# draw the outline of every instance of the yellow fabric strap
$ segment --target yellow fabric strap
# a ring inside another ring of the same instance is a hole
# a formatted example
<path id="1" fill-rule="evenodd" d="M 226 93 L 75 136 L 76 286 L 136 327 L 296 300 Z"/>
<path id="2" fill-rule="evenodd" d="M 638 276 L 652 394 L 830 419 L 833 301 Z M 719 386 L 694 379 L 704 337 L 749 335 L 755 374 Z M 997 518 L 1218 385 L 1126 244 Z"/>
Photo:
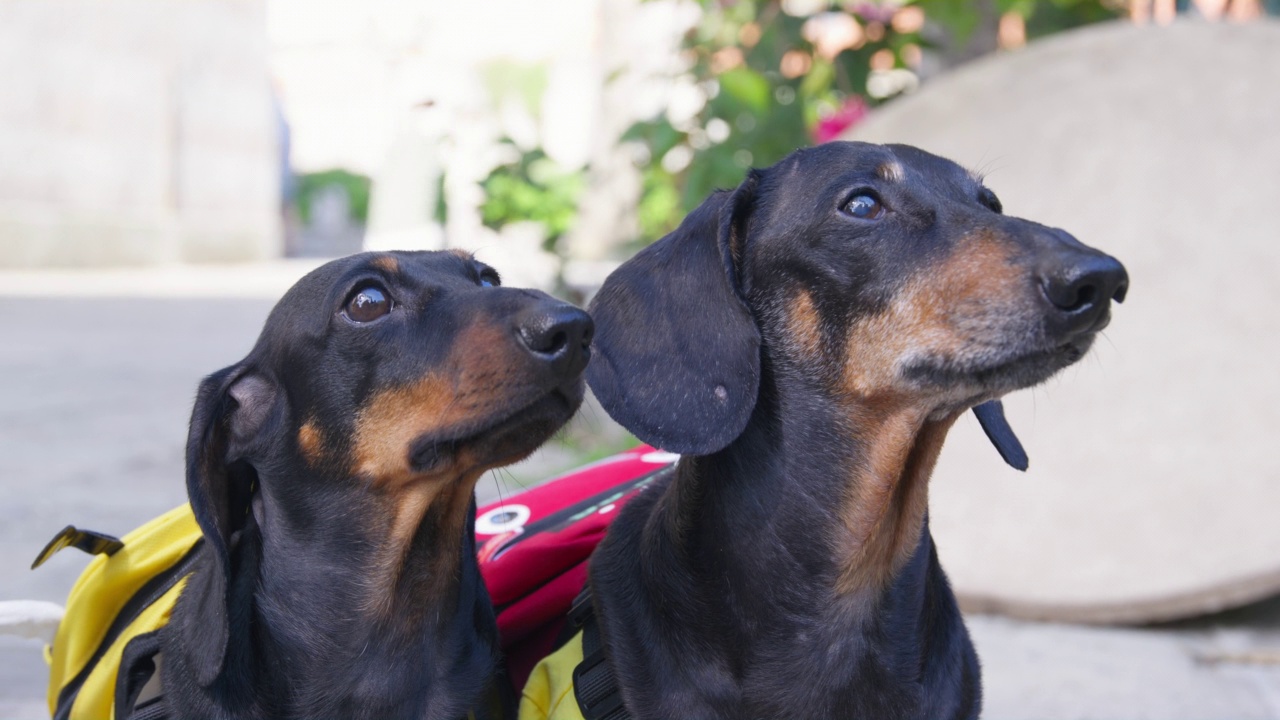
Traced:
<path id="1" fill-rule="evenodd" d="M 91 561 L 69 593 L 64 617 L 58 628 L 53 645 L 47 652 L 50 668 L 48 699 L 51 715 L 55 712 L 59 694 L 65 685 L 77 677 L 97 652 L 113 622 L 130 599 L 150 580 L 178 562 L 202 536 L 189 505 L 183 505 L 141 526 L 123 538 L 124 547 L 112 556 L 99 555 Z M 106 650 L 83 684 L 72 709 L 72 720 L 109 720 L 113 719 L 115 682 L 124 647 L 135 636 L 156 630 L 166 624 L 184 582 L 177 584 L 141 613 Z"/>
<path id="2" fill-rule="evenodd" d="M 519 709 L 518 720 L 585 720 L 574 695 L 573 672 L 583 659 L 582 633 L 578 632 L 562 647 L 539 662 L 530 675 L 523 692 Z"/>

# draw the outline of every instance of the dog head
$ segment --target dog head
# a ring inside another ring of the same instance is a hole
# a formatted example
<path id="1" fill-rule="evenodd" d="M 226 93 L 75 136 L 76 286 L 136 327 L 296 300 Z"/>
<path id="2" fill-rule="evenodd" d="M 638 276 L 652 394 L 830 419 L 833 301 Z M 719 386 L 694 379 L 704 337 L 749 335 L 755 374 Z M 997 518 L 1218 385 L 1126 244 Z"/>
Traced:
<path id="1" fill-rule="evenodd" d="M 233 548 L 237 534 L 250 523 L 264 524 L 262 495 L 270 497 L 272 512 L 295 514 L 285 522 L 292 526 L 355 523 L 367 518 L 352 509 L 374 496 L 386 531 L 412 535 L 430 505 L 443 534 L 463 543 L 474 483 L 485 470 L 524 458 L 567 421 L 580 405 L 593 325 L 586 313 L 537 291 L 500 288 L 497 272 L 462 252 L 399 252 L 355 255 L 326 264 L 300 280 L 273 309 L 254 348 L 244 360 L 203 380 L 194 406 L 187 449 L 187 483 L 191 505 L 219 568 L 205 593 L 211 651 L 199 674 L 206 685 L 219 673 L 227 640 L 227 604 L 235 568 Z"/>
<path id="2" fill-rule="evenodd" d="M 946 416 L 1042 381 L 1081 358 L 1110 317 L 1110 300 L 1122 300 L 1129 281 L 1119 262 L 1078 242 L 1064 231 L 1004 215 L 997 197 L 973 174 L 947 160 L 908 146 L 833 143 L 796 152 L 771 168 L 752 172 L 737 190 L 715 193 L 674 231 L 627 262 L 608 279 L 590 308 L 599 328 L 587 379 L 609 414 L 645 441 L 675 452 L 704 455 L 724 448 L 741 433 L 755 408 L 763 354 L 773 371 L 807 382 L 825 396 L 868 404 L 911 403 L 933 416 Z"/>

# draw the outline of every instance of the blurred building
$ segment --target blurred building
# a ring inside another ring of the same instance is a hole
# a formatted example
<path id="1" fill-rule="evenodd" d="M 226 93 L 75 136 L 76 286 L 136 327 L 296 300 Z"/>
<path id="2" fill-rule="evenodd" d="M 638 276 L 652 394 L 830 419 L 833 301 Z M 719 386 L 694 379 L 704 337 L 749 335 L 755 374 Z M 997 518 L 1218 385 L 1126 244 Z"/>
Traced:
<path id="1" fill-rule="evenodd" d="M 280 255 L 280 121 L 273 107 L 268 72 L 263 0 L 10 0 L 0 4 L 0 267 L 148 264 L 176 261 L 240 261 Z"/>
<path id="2" fill-rule="evenodd" d="M 322 0 L 267 0 L 271 68 L 291 127 L 294 169 L 303 174 L 343 168 L 372 178 L 364 246 L 369 249 L 430 249 L 455 246 L 477 251 L 519 284 L 547 285 L 560 268 L 561 258 L 544 250 L 544 230 L 530 222 L 493 230 L 482 223 L 483 181 L 498 165 L 512 162 L 519 153 L 537 147 L 566 172 L 589 167 L 590 180 L 581 200 L 579 217 L 562 247 L 574 259 L 600 258 L 615 244 L 631 237 L 640 180 L 629 150 L 616 141 L 635 119 L 660 112 L 666 103 L 681 34 L 698 18 L 695 5 L 677 0 L 477 0 L 467 3 Z"/>

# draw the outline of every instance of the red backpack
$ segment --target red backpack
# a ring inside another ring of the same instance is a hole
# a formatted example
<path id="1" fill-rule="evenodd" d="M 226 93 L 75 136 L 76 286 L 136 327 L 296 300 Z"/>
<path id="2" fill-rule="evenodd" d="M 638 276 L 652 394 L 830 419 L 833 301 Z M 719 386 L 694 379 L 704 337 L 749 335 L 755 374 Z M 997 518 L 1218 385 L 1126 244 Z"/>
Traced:
<path id="1" fill-rule="evenodd" d="M 677 455 L 641 446 L 552 479 L 540 485 L 479 508 L 475 525 L 480 569 L 491 596 L 510 678 L 518 692 L 536 663 L 551 652 L 573 602 L 587 581 L 587 560 L 621 507 L 661 473 L 674 465 Z"/>
<path id="2" fill-rule="evenodd" d="M 478 509 L 476 531 L 480 569 L 493 601 L 510 680 L 518 692 L 536 663 L 551 652 L 575 598 L 586 584 L 587 560 L 621 506 L 674 462 L 677 457 L 642 445 Z M 202 533 L 186 503 L 144 525 L 121 540 L 68 526 L 42 551 L 33 568 L 64 547 L 73 546 L 96 556 L 71 592 L 66 613 L 49 657 L 51 668 L 49 692 L 50 710 L 58 717 L 106 717 L 116 705 L 117 668 L 130 664 L 123 656 L 134 641 L 165 624 Z M 158 703 L 160 718 L 168 707 Z"/>

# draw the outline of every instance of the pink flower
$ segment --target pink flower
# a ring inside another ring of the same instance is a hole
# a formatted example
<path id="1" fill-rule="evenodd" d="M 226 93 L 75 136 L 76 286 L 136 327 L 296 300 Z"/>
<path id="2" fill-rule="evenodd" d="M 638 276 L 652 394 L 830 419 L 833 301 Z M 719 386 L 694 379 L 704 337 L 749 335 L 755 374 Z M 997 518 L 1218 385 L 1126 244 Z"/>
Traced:
<path id="1" fill-rule="evenodd" d="M 886 25 L 890 23 L 898 7 L 893 4 L 883 4 L 872 2 L 859 2 L 850 10 L 856 15 L 860 17 L 867 22 L 877 22 Z"/>
<path id="2" fill-rule="evenodd" d="M 868 112 L 868 107 L 862 97 L 856 95 L 847 98 L 841 107 L 835 111 L 819 119 L 813 130 L 814 143 L 821 144 L 837 139 L 847 130 L 863 120 Z"/>

